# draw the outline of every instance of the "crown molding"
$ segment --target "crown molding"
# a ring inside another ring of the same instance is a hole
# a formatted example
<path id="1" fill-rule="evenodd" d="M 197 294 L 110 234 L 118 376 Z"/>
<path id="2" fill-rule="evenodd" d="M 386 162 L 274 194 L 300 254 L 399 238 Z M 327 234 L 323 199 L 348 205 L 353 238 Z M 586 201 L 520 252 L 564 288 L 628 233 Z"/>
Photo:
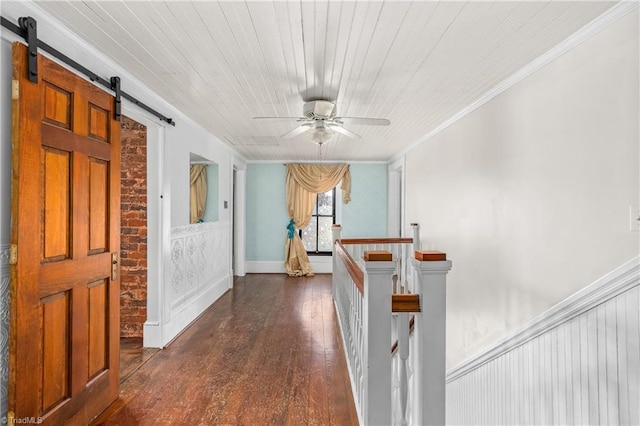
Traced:
<path id="1" fill-rule="evenodd" d="M 342 160 L 247 160 L 246 163 L 249 164 L 284 164 L 282 165 L 299 163 L 302 164 L 336 164 L 340 163 L 357 164 L 388 164 L 388 161 L 384 160 L 374 161 Z"/>
<path id="2" fill-rule="evenodd" d="M 389 162 L 393 162 L 401 158 L 421 144 L 429 140 L 453 124 L 460 120 L 491 100 L 531 75 L 599 32 L 640 7 L 640 0 L 623 0 L 618 3 L 594 20 L 529 64 L 524 67 L 511 76 L 504 80 L 477 100 L 460 111 L 393 157 Z"/>

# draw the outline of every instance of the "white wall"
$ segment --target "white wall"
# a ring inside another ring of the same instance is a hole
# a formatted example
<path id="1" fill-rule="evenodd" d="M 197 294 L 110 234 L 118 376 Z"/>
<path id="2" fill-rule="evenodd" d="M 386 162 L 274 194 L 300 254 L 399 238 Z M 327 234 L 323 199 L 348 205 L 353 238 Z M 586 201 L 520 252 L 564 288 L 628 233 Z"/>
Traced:
<path id="1" fill-rule="evenodd" d="M 452 367 L 638 254 L 639 233 L 630 231 L 629 205 L 639 205 L 639 120 L 638 9 L 554 61 L 408 153 L 406 157 L 406 221 L 421 224 L 423 247 L 446 251 L 454 266 L 448 278 L 447 329 L 448 367 Z"/>
<path id="2" fill-rule="evenodd" d="M 170 185 L 172 194 L 171 211 L 171 227 L 189 224 L 189 210 L 190 194 L 189 189 L 190 153 L 194 153 L 218 164 L 218 183 L 219 187 L 218 198 L 219 203 L 218 222 L 230 222 L 230 208 L 223 209 L 223 201 L 231 201 L 230 186 L 230 157 L 231 151 L 216 138 L 199 126 L 176 126 L 176 128 L 170 127 L 166 128 L 166 154 L 167 164 L 166 177 Z"/>

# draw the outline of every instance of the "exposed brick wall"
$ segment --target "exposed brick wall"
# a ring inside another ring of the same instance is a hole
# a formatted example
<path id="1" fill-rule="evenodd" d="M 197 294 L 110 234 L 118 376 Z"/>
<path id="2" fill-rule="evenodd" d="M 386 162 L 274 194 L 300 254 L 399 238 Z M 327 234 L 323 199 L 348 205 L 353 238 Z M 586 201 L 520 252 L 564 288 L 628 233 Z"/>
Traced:
<path id="1" fill-rule="evenodd" d="M 146 158 L 147 158 L 146 126 L 123 116 L 121 130 L 122 157 L 121 162 L 121 272 L 120 280 L 121 290 L 120 312 L 121 328 L 121 337 L 136 337 L 141 338 L 143 334 L 143 325 L 146 320 L 147 310 L 147 194 Z"/>

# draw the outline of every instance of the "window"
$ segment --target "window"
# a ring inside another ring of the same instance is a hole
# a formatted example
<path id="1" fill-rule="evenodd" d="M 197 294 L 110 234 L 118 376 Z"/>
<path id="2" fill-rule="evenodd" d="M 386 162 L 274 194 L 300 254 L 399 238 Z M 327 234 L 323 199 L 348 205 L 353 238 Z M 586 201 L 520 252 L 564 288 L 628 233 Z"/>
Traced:
<path id="1" fill-rule="evenodd" d="M 335 188 L 323 193 L 318 193 L 316 202 L 309 225 L 305 228 L 301 230 L 301 238 L 308 254 L 329 255 L 332 253 L 332 226 L 335 222 L 336 212 L 336 190 Z"/>

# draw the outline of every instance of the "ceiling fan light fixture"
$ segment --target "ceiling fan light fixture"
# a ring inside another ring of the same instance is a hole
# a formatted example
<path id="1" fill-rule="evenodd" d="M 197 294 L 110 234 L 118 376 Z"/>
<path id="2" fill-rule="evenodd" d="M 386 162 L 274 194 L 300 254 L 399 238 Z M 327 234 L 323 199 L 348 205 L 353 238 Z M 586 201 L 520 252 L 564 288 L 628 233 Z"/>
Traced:
<path id="1" fill-rule="evenodd" d="M 324 100 L 312 100 L 314 101 L 305 102 L 303 106 L 303 114 L 306 118 L 311 119 L 319 118 L 324 119 L 330 118 L 336 116 L 335 104 L 332 102 Z"/>
<path id="2" fill-rule="evenodd" d="M 352 124 L 361 125 L 369 125 L 388 126 L 391 122 L 387 119 L 364 117 L 349 117 L 337 116 L 337 110 L 334 102 L 326 100 L 319 99 L 305 102 L 303 106 L 303 117 L 253 117 L 254 120 L 287 120 L 296 121 L 301 124 L 297 127 L 282 135 L 281 138 L 286 139 L 290 139 L 295 137 L 304 133 L 307 138 L 318 145 L 326 144 L 337 132 L 350 138 L 360 139 L 359 135 L 343 127 L 346 121 Z"/>
<path id="3" fill-rule="evenodd" d="M 334 135 L 333 131 L 324 126 L 320 126 L 313 130 L 310 136 L 311 140 L 316 144 L 321 145 L 329 141 Z"/>

